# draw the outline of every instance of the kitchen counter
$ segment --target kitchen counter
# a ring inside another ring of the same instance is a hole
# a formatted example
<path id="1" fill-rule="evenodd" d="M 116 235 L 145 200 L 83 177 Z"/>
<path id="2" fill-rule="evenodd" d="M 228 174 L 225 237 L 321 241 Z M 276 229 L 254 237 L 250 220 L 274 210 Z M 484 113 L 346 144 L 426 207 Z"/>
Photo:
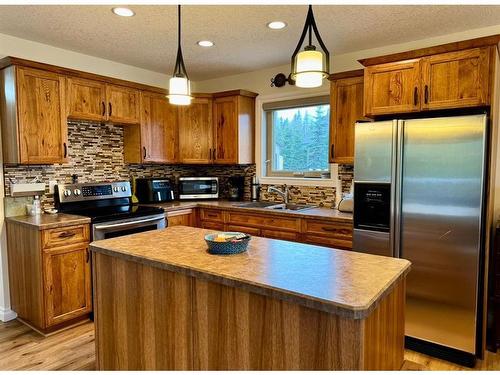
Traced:
<path id="1" fill-rule="evenodd" d="M 293 211 L 289 210 L 285 211 L 262 208 L 256 208 L 236 207 L 237 204 L 247 203 L 249 202 L 239 202 L 223 200 L 201 200 L 197 201 L 179 201 L 160 203 L 150 204 L 152 205 L 164 208 L 166 212 L 192 208 L 216 208 L 220 209 L 244 212 L 264 213 L 271 215 L 284 216 L 302 218 L 322 219 L 343 222 L 347 222 L 351 223 L 353 220 L 353 214 L 340 212 L 336 209 L 331 209 L 322 207 L 318 207 L 300 211 Z"/>
<path id="2" fill-rule="evenodd" d="M 252 238 L 247 252 L 229 257 L 208 254 L 204 236 L 214 231 L 182 226 L 176 226 L 152 233 L 142 233 L 94 242 L 89 246 L 92 251 L 95 280 L 94 292 L 98 357 L 98 370 L 153 369 L 398 369 L 402 365 L 404 345 L 404 283 L 411 264 L 402 259 L 384 257 L 257 237 Z M 252 362 L 253 355 L 281 356 L 281 350 L 287 352 L 283 362 L 262 358 L 262 362 Z M 169 363 L 152 362 L 155 351 L 150 349 L 160 343 L 157 354 Z M 121 345 L 129 345 L 128 358 L 117 358 Z M 315 346 L 326 351 L 317 359 L 314 354 Z M 367 329 L 378 329 L 377 334 L 365 335 Z M 371 361 L 370 357 L 379 355 L 385 359 Z M 374 349 L 379 344 L 384 346 L 384 351 Z M 187 359 L 177 352 L 186 350 Z M 180 362 L 172 358 L 174 350 Z M 275 343 L 269 336 L 279 337 Z M 235 362 L 226 362 L 233 355 Z M 337 356 L 346 355 L 345 362 Z"/>
<path id="3" fill-rule="evenodd" d="M 5 218 L 6 222 L 10 222 L 18 224 L 25 226 L 37 228 L 39 230 L 51 229 L 75 225 L 88 224 L 90 223 L 90 218 L 82 216 L 58 213 L 56 214 L 47 214 L 43 213 L 43 214 L 33 216 L 29 215 L 18 216 L 8 217 Z"/>

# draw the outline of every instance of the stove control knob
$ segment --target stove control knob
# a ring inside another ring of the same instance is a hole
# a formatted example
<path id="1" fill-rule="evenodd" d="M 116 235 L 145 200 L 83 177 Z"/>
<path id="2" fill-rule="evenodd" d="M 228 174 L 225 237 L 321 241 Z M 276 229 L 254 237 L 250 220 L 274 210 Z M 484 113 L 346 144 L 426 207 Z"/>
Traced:
<path id="1" fill-rule="evenodd" d="M 122 186 L 121 189 L 124 193 L 127 189 L 127 187 L 126 186 Z"/>
<path id="2" fill-rule="evenodd" d="M 75 189 L 74 192 L 73 192 L 75 196 L 79 196 L 81 194 L 81 190 L 79 189 Z"/>
<path id="3" fill-rule="evenodd" d="M 71 190 L 67 189 L 68 190 L 65 190 L 63 194 L 64 194 L 65 197 L 67 197 L 71 196 L 72 193 Z"/>
<path id="4" fill-rule="evenodd" d="M 114 192 L 118 192 L 119 191 L 119 187 L 118 186 L 114 186 L 113 189 Z"/>

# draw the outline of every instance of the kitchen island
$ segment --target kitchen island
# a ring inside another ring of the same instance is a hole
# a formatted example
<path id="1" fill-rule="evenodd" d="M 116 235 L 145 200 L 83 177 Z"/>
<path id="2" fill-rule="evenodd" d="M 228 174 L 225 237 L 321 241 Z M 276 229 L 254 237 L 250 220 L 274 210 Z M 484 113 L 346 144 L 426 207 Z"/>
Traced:
<path id="1" fill-rule="evenodd" d="M 374 370 L 399 369 L 403 362 L 405 281 L 411 263 L 402 259 L 388 258 L 297 243 L 256 237 L 252 238 L 247 252 L 238 255 L 220 256 L 208 254 L 204 236 L 215 231 L 181 226 L 99 241 L 92 243 L 93 265 L 97 368 L 103 370 L 339 370 L 363 369 Z"/>

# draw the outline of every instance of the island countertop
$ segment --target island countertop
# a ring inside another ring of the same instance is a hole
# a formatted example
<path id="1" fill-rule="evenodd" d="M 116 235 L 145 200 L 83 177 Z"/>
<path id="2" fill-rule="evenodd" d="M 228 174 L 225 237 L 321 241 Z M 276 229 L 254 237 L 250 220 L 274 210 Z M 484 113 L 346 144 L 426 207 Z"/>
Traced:
<path id="1" fill-rule="evenodd" d="M 146 232 L 94 242 L 89 247 L 95 252 L 205 279 L 226 285 L 245 289 L 252 292 L 300 304 L 304 306 L 355 319 L 364 319 L 374 310 L 378 303 L 410 269 L 410 262 L 403 259 L 385 257 L 327 248 L 299 243 L 257 237 L 253 237 L 246 252 L 238 255 L 220 256 L 208 254 L 204 235 L 215 231 L 189 227 L 177 226 L 153 232 Z"/>

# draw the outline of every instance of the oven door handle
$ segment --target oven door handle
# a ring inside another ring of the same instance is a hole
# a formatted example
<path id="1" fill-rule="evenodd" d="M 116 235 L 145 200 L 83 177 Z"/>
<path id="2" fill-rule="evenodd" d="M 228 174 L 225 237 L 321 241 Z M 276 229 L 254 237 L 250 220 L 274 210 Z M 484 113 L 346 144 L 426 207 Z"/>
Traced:
<path id="1" fill-rule="evenodd" d="M 157 216 L 155 217 L 141 220 L 124 222 L 125 223 L 120 223 L 105 225 L 98 225 L 94 226 L 95 230 L 104 230 L 123 227 L 134 226 L 138 224 L 146 223 L 150 222 L 159 221 L 165 218 L 163 217 L 165 216 Z"/>

